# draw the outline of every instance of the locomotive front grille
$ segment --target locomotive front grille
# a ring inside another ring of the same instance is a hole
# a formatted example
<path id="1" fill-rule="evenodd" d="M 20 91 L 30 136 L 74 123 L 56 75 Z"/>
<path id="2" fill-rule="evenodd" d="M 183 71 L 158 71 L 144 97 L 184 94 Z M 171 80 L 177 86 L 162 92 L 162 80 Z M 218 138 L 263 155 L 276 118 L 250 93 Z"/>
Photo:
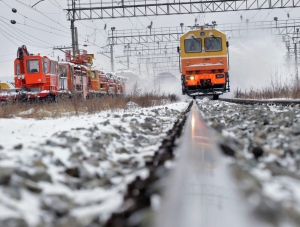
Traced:
<path id="1" fill-rule="evenodd" d="M 203 88 L 210 87 L 212 86 L 211 81 L 210 79 L 204 79 L 200 80 L 200 83 Z"/>

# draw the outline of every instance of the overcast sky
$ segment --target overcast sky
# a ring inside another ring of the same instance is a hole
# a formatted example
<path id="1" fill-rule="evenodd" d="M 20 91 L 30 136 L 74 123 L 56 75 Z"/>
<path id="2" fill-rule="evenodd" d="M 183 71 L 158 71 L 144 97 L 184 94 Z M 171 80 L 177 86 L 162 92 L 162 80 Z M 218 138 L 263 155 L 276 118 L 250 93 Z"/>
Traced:
<path id="1" fill-rule="evenodd" d="M 0 31 L 0 43 L 1 47 L 0 62 L 0 77 L 13 76 L 13 62 L 16 57 L 17 48 L 22 45 L 26 45 L 30 53 L 39 53 L 64 59 L 64 54 L 57 50 L 53 51 L 53 47 L 58 46 L 71 46 L 70 23 L 66 17 L 67 0 L 45 0 L 39 3 L 34 8 L 30 7 L 40 0 L 2 0 L 0 3 L 0 20 L 1 24 Z M 243 20 L 248 19 L 251 21 L 271 21 L 275 16 L 282 20 L 286 20 L 289 12 L 290 19 L 295 18 L 299 15 L 299 8 L 291 9 L 262 10 L 258 11 L 245 11 L 222 13 L 214 13 L 166 16 L 143 17 L 135 18 L 111 19 L 88 21 L 76 21 L 74 25 L 78 27 L 79 37 L 79 43 L 81 46 L 85 44 L 89 45 L 87 48 L 89 53 L 95 53 L 96 59 L 94 62 L 94 66 L 110 69 L 110 60 L 106 57 L 97 53 L 101 47 L 107 45 L 107 34 L 104 25 L 107 24 L 107 30 L 114 26 L 116 30 L 129 29 L 140 29 L 145 28 L 153 21 L 153 28 L 164 27 L 172 27 L 177 26 L 181 23 L 188 25 L 193 25 L 196 17 L 199 24 L 215 21 L 219 24 L 232 23 L 241 23 L 240 15 L 243 15 Z M 123 46 L 116 46 L 115 53 L 121 55 L 123 50 Z M 126 67 L 120 64 L 116 64 L 116 69 Z M 16 9 L 18 13 L 12 13 L 12 8 Z M 9 20 L 15 20 L 16 24 L 11 24 Z"/>

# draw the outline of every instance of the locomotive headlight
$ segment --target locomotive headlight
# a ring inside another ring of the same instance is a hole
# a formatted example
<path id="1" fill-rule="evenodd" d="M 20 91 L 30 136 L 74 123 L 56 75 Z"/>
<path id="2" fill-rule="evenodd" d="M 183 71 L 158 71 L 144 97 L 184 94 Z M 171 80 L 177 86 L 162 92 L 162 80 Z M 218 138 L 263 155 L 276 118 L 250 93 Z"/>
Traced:
<path id="1" fill-rule="evenodd" d="M 224 75 L 222 74 L 218 74 L 217 73 L 216 78 L 224 78 Z"/>
<path id="2" fill-rule="evenodd" d="M 22 77 L 19 75 L 16 77 L 19 79 Z"/>
<path id="3" fill-rule="evenodd" d="M 193 76 L 188 76 L 187 75 L 186 80 L 194 80 L 196 78 Z"/>
<path id="4" fill-rule="evenodd" d="M 25 77 L 25 75 L 22 75 L 21 78 L 24 79 Z"/>

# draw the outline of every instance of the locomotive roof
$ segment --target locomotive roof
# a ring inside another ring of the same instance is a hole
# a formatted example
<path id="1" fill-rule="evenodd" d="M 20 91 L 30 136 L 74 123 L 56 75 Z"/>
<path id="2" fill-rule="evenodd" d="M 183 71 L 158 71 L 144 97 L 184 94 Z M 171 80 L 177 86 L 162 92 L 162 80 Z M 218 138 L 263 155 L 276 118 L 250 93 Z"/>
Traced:
<path id="1" fill-rule="evenodd" d="M 197 28 L 193 29 L 190 30 L 180 36 L 181 39 L 182 37 L 187 35 L 188 34 L 189 34 L 202 31 L 212 31 L 212 32 L 214 31 L 218 33 L 220 33 L 225 36 L 225 32 L 224 34 L 223 32 L 212 27 L 203 27 L 205 26 L 201 27 L 200 26 L 198 27 L 197 25 Z"/>

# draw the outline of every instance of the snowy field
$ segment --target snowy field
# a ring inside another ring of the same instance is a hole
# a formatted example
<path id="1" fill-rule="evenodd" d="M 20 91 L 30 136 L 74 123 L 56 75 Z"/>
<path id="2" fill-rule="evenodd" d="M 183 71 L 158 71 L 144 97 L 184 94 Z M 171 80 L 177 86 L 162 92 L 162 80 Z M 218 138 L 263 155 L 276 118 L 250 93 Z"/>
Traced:
<path id="1" fill-rule="evenodd" d="M 123 198 L 127 184 L 137 176 L 145 178 L 148 174 L 144 161 L 144 157 L 151 157 L 158 148 L 167 131 L 171 129 L 178 116 L 187 108 L 189 102 L 179 102 L 172 104 L 149 108 L 135 108 L 126 110 L 104 111 L 94 115 L 87 115 L 76 117 L 40 120 L 16 118 L 8 119 L 0 119 L 0 223 L 0 227 L 21 226 L 43 227 L 58 226 L 101 226 L 109 217 L 111 213 L 122 206 Z"/>

